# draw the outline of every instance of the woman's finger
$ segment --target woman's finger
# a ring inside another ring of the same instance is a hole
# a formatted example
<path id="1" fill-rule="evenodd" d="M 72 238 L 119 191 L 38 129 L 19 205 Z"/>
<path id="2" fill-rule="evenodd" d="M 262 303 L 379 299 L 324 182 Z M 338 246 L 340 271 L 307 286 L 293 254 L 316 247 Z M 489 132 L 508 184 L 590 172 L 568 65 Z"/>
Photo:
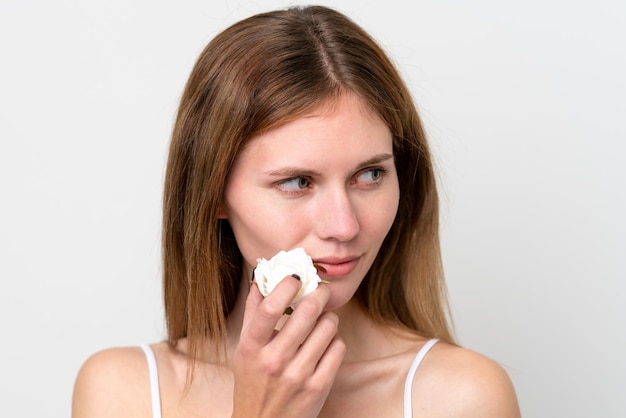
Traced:
<path id="1" fill-rule="evenodd" d="M 338 370 L 344 358 L 346 350 L 345 343 L 339 337 L 335 336 L 331 341 L 323 355 L 317 363 L 311 379 L 312 384 L 318 387 L 330 388 L 331 387 Z"/>
<path id="2" fill-rule="evenodd" d="M 314 327 L 298 350 L 293 361 L 301 368 L 305 369 L 309 374 L 313 373 L 321 359 L 325 355 L 331 343 L 336 337 L 339 323 L 337 315 L 331 312 L 325 312 L 320 317 Z"/>
<path id="3" fill-rule="evenodd" d="M 280 332 L 272 342 L 273 349 L 278 352 L 284 353 L 287 357 L 292 357 L 307 338 L 316 325 L 330 297 L 330 290 L 325 286 L 319 286 L 315 291 L 301 300 L 287 321 L 282 327 Z"/>
<path id="4" fill-rule="evenodd" d="M 242 326 L 242 330 L 246 329 L 254 314 L 259 304 L 263 299 L 263 297 L 255 283 L 252 283 L 246 300 L 243 319 Z"/>
<path id="5" fill-rule="evenodd" d="M 262 347 L 268 344 L 274 335 L 275 328 L 279 320 L 301 287 L 301 282 L 290 276 L 288 276 L 278 284 L 271 294 L 263 298 L 258 289 L 252 289 L 247 299 L 242 330 L 242 336 L 250 339 L 255 347 Z"/>

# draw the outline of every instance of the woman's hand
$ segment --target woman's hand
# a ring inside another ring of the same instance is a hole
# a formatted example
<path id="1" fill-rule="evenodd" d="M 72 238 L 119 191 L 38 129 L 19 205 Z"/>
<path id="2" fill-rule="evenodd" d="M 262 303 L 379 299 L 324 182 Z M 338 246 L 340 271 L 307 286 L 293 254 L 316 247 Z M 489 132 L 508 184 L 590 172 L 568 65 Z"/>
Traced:
<path id="1" fill-rule="evenodd" d="M 325 286 L 320 286 L 317 290 L 300 301 L 298 305 L 279 331 L 275 329 L 284 312 L 300 288 L 300 281 L 290 277 L 280 282 L 271 294 L 264 298 L 253 285 L 247 298 L 240 340 L 234 354 L 233 364 L 235 381 L 233 417 L 260 418 L 317 417 L 325 401 L 345 353 L 345 345 L 336 335 L 339 320 L 333 312 L 322 312 L 330 297 L 330 290 Z"/>

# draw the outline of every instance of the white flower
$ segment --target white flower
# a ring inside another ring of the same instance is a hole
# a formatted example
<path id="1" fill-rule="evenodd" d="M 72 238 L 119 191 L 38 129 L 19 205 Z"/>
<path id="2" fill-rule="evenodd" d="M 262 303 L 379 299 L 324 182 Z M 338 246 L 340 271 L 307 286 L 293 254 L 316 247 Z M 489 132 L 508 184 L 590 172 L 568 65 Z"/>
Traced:
<path id="1" fill-rule="evenodd" d="M 269 260 L 262 258 L 257 259 L 257 266 L 254 271 L 254 279 L 261 293 L 266 296 L 273 291 L 277 284 L 286 277 L 294 274 L 300 277 L 302 287 L 290 304 L 293 309 L 301 299 L 315 290 L 321 280 L 313 263 L 311 257 L 307 254 L 303 248 L 296 248 L 290 251 L 281 251 L 274 256 Z"/>

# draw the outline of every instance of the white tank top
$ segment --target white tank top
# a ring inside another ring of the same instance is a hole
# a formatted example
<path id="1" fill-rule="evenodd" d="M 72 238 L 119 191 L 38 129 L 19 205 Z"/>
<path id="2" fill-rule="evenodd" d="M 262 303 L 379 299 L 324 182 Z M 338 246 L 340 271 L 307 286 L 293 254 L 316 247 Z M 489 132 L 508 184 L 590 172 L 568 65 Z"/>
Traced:
<path id="1" fill-rule="evenodd" d="M 418 351 L 410 367 L 405 381 L 404 392 L 404 418 L 412 418 L 412 386 L 415 374 L 419 366 L 426 355 L 430 350 L 439 340 L 437 339 L 431 339 Z M 149 371 L 152 414 L 153 418 L 161 418 L 161 412 L 160 393 L 158 381 L 158 370 L 155 356 L 153 351 L 148 344 L 142 344 L 141 347 L 146 355 Z"/>

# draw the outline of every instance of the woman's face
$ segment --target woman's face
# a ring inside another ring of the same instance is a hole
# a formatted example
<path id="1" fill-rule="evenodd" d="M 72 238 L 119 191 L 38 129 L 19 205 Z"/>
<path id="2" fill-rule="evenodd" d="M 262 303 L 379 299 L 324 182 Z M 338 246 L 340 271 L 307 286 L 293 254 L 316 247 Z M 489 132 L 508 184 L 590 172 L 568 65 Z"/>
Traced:
<path id="1" fill-rule="evenodd" d="M 226 185 L 224 205 L 220 216 L 228 219 L 245 260 L 244 277 L 250 277 L 258 257 L 269 258 L 279 251 L 303 247 L 315 262 L 327 270 L 319 275 L 330 282 L 331 298 L 327 310 L 339 308 L 351 298 L 372 264 L 397 212 L 399 197 L 398 179 L 394 164 L 391 132 L 385 123 L 356 96 L 346 93 L 330 106 L 325 106 L 310 114 L 251 139 L 235 160 Z"/>

